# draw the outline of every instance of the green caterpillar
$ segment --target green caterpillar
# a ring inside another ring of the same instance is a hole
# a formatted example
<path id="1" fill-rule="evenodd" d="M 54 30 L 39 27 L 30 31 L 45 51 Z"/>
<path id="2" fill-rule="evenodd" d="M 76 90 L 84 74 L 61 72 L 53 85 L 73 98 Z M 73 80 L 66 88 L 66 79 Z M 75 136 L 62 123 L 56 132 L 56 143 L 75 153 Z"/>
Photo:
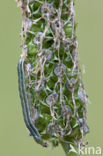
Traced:
<path id="1" fill-rule="evenodd" d="M 20 59 L 18 65 L 18 77 L 19 89 L 21 101 L 23 114 L 25 123 L 31 134 L 34 138 L 36 142 L 44 146 L 44 144 L 37 129 L 34 125 L 31 118 L 30 105 L 28 101 L 26 88 L 25 81 L 24 65 L 24 59 Z M 45 145 L 46 147 L 46 144 Z"/>

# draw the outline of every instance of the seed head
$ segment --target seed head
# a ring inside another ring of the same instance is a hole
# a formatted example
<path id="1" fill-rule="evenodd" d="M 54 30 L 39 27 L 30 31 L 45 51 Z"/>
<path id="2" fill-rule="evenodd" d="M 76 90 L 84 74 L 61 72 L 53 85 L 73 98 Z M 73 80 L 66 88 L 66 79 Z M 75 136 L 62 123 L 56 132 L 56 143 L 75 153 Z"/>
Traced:
<path id="1" fill-rule="evenodd" d="M 47 132 L 52 136 L 54 135 L 55 131 L 55 124 L 53 123 L 49 123 L 47 128 Z"/>
<path id="2" fill-rule="evenodd" d="M 43 51 L 44 55 L 45 56 L 47 61 L 50 61 L 52 59 L 53 55 L 53 51 L 48 49 L 44 49 Z"/>
<path id="3" fill-rule="evenodd" d="M 55 92 L 53 92 L 53 93 L 49 95 L 46 99 L 46 103 L 49 105 L 51 105 L 56 104 L 56 103 L 58 100 L 58 94 Z"/>
<path id="4" fill-rule="evenodd" d="M 40 80 L 42 81 L 38 80 L 34 87 L 35 91 L 38 92 L 42 91 L 45 87 L 46 81 L 44 80 Z"/>
<path id="5" fill-rule="evenodd" d="M 65 74 L 66 66 L 63 64 L 59 64 L 55 66 L 57 67 L 54 68 L 54 74 L 59 77 L 59 76 L 63 76 Z"/>
<path id="6" fill-rule="evenodd" d="M 61 111 L 62 116 L 64 116 L 71 115 L 72 111 L 70 106 L 68 105 L 64 105 Z"/>
<path id="7" fill-rule="evenodd" d="M 66 81 L 66 86 L 69 91 L 72 91 L 73 87 L 75 86 L 76 80 L 73 78 L 69 79 Z"/>

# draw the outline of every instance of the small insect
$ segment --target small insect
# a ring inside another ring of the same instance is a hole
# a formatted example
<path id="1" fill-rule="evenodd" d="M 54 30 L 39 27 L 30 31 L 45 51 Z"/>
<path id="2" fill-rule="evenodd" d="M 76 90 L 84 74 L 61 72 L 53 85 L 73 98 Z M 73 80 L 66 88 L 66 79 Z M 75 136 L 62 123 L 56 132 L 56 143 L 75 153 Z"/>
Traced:
<path id="1" fill-rule="evenodd" d="M 31 134 L 37 143 L 41 144 L 41 145 L 46 147 L 47 146 L 45 142 L 44 144 L 43 141 L 37 129 L 33 123 L 32 119 L 31 118 L 30 105 L 28 100 L 26 87 L 25 80 L 24 65 L 24 59 L 21 58 L 19 61 L 18 66 L 18 75 L 19 91 L 20 96 L 22 107 L 22 108 L 24 119 L 26 126 L 29 130 Z"/>

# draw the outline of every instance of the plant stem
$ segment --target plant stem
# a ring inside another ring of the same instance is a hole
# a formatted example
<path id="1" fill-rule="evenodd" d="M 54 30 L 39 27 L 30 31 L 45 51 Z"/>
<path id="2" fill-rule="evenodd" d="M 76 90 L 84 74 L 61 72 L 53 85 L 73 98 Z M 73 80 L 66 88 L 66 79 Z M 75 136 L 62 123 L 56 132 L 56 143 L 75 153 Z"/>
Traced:
<path id="1" fill-rule="evenodd" d="M 79 154 L 75 152 L 76 153 L 72 152 L 69 152 L 70 148 L 69 145 L 63 142 L 60 142 L 62 147 L 64 151 L 66 156 L 81 156 Z"/>
<path id="2" fill-rule="evenodd" d="M 66 155 L 67 156 L 69 156 L 68 150 L 67 149 L 67 145 L 65 143 L 61 142 L 62 147 Z"/>

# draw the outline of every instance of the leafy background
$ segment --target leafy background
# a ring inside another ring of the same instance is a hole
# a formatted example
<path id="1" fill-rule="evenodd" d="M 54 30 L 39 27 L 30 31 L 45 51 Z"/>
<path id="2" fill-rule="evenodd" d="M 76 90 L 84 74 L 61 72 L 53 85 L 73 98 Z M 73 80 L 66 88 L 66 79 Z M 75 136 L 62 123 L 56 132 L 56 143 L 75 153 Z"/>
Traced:
<path id="1" fill-rule="evenodd" d="M 20 37 L 19 37 L 21 26 L 21 14 L 20 10 L 17 6 L 16 2 L 13 0 L 5 0 L 7 1 L 2 0 L 0 3 L 0 155 L 5 156 L 29 156 L 27 155 L 34 156 L 34 155 L 41 156 L 39 155 L 46 156 L 52 156 L 54 155 L 59 156 L 63 156 L 65 155 L 61 147 L 55 149 L 50 152 L 51 148 L 44 149 L 35 143 L 33 139 L 28 136 L 28 131 L 25 127 L 24 121 L 23 120 L 21 108 L 20 101 L 18 93 L 17 76 L 17 63 L 19 59 L 21 53 L 21 49 L 19 48 L 20 42 Z M 91 131 L 86 138 L 89 142 L 89 146 L 95 146 L 93 147 L 99 146 L 103 149 L 103 120 L 102 122 L 103 114 L 103 70 L 103 11 L 103 0 L 76 0 L 76 4 L 75 8 L 76 12 L 76 20 L 78 23 L 77 32 L 79 44 L 79 49 L 78 47 L 81 68 L 84 63 L 86 69 L 86 73 L 83 77 L 84 82 L 87 93 L 88 93 L 91 104 L 88 104 L 88 123 L 90 126 Z"/>

